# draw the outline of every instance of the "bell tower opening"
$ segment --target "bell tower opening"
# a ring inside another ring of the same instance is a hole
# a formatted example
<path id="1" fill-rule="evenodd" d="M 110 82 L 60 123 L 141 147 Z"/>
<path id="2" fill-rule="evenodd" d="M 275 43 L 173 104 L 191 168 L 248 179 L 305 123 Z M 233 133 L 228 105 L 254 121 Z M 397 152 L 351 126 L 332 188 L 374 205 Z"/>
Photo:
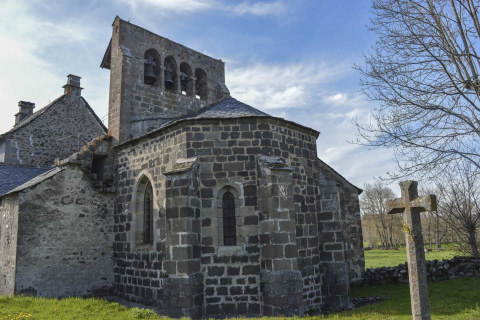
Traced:
<path id="1" fill-rule="evenodd" d="M 151 50 L 146 51 L 144 58 L 144 82 L 145 84 L 155 86 L 157 83 L 159 72 L 158 73 L 160 65 L 159 62 L 158 53 L 153 49 L 149 49 Z"/>
<path id="2" fill-rule="evenodd" d="M 173 56 L 169 56 L 165 59 L 164 66 L 164 81 L 165 89 L 171 91 L 176 91 L 177 89 L 177 64 L 174 57 Z"/>

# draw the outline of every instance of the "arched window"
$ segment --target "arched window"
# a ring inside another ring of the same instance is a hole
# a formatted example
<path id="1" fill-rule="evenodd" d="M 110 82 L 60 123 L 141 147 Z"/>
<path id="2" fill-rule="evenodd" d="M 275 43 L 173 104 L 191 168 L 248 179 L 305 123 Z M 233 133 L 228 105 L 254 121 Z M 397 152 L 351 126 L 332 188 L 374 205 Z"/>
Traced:
<path id="1" fill-rule="evenodd" d="M 169 57 L 165 58 L 164 65 L 164 82 L 165 88 L 166 90 L 175 91 L 177 90 L 177 65 L 175 60 L 173 56 L 167 56 Z"/>
<path id="2" fill-rule="evenodd" d="M 208 94 L 207 79 L 207 75 L 205 71 L 199 68 L 198 67 L 195 71 L 196 82 L 195 89 L 196 95 L 201 99 L 206 99 Z"/>
<path id="3" fill-rule="evenodd" d="M 160 71 L 159 57 L 158 53 L 153 49 L 149 49 L 145 54 L 144 59 L 144 82 L 145 84 L 155 86 L 158 82 L 159 76 L 160 74 L 159 69 Z"/>
<path id="4" fill-rule="evenodd" d="M 149 245 L 153 244 L 154 240 L 154 194 L 152 185 L 147 177 L 143 176 L 138 183 L 136 194 L 135 217 L 134 219 L 135 223 L 135 243 L 138 245 L 148 244 Z"/>
<path id="5" fill-rule="evenodd" d="M 144 210 L 143 215 L 144 219 L 143 224 L 143 242 L 147 244 L 153 244 L 153 192 L 151 184 L 148 184 L 144 194 Z"/>
<path id="6" fill-rule="evenodd" d="M 223 218 L 223 233 L 224 245 L 236 245 L 236 232 L 235 209 L 235 204 L 234 195 L 230 192 L 226 191 L 222 198 Z"/>
<path id="7" fill-rule="evenodd" d="M 193 88 L 192 73 L 192 69 L 187 63 L 183 62 L 180 65 L 180 77 L 181 89 L 181 93 L 188 96 L 193 96 Z"/>

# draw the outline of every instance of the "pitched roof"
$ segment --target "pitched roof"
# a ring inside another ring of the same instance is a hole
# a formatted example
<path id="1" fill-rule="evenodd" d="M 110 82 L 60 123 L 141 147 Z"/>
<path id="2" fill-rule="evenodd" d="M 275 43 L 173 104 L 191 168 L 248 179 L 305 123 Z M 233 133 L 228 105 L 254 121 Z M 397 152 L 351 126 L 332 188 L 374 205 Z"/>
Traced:
<path id="1" fill-rule="evenodd" d="M 64 168 L 56 167 L 54 167 L 40 174 L 11 190 L 6 193 L 7 194 L 18 192 L 28 188 L 36 185 L 46 180 L 60 172 L 64 170 Z"/>
<path id="2" fill-rule="evenodd" d="M 175 118 L 164 123 L 153 131 L 157 131 L 173 124 L 184 120 L 207 119 L 239 118 L 246 117 L 271 117 L 271 116 L 251 106 L 241 102 L 233 98 L 229 97 L 219 102 L 209 105 L 189 114 Z"/>
<path id="3" fill-rule="evenodd" d="M 215 118 L 235 118 L 256 116 L 261 117 L 266 117 L 271 116 L 251 106 L 241 102 L 233 98 L 229 97 L 221 101 L 208 106 L 201 109 L 178 119 L 192 119 Z"/>
<path id="4" fill-rule="evenodd" d="M 49 168 L 38 168 L 19 165 L 0 163 L 0 196 L 2 196 L 28 181 L 51 169 Z"/>
<path id="5" fill-rule="evenodd" d="M 23 127 L 32 122 L 43 114 L 53 106 L 58 103 L 62 101 L 63 101 L 66 96 L 66 94 L 64 94 L 47 105 L 34 113 L 8 131 L 2 134 L 0 134 L 0 138 Z M 102 127 L 105 131 L 106 133 L 108 129 L 105 126 L 101 120 L 83 97 L 79 97 L 84 103 L 87 108 L 92 114 L 97 121 Z"/>

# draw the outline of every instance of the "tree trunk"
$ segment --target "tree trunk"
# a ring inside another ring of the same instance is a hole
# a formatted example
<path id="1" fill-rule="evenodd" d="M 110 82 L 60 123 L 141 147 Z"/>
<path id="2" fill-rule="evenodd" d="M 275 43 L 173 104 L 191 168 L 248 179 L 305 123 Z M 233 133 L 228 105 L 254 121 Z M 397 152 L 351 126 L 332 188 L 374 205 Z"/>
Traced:
<path id="1" fill-rule="evenodd" d="M 479 257 L 479 252 L 478 247 L 476 241 L 476 234 L 475 229 L 470 229 L 469 232 L 469 244 L 471 248 L 471 252 L 473 257 L 478 259 Z"/>

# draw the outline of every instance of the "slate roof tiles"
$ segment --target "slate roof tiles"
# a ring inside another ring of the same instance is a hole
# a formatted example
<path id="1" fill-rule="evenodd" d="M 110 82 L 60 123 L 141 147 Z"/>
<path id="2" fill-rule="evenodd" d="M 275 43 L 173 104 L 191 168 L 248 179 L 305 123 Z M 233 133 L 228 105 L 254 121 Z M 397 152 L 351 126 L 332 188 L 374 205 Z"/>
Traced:
<path id="1" fill-rule="evenodd" d="M 0 163 L 0 196 L 2 196 L 19 186 L 34 178 L 51 169 L 52 168 L 38 168 L 19 165 L 11 164 Z"/>

